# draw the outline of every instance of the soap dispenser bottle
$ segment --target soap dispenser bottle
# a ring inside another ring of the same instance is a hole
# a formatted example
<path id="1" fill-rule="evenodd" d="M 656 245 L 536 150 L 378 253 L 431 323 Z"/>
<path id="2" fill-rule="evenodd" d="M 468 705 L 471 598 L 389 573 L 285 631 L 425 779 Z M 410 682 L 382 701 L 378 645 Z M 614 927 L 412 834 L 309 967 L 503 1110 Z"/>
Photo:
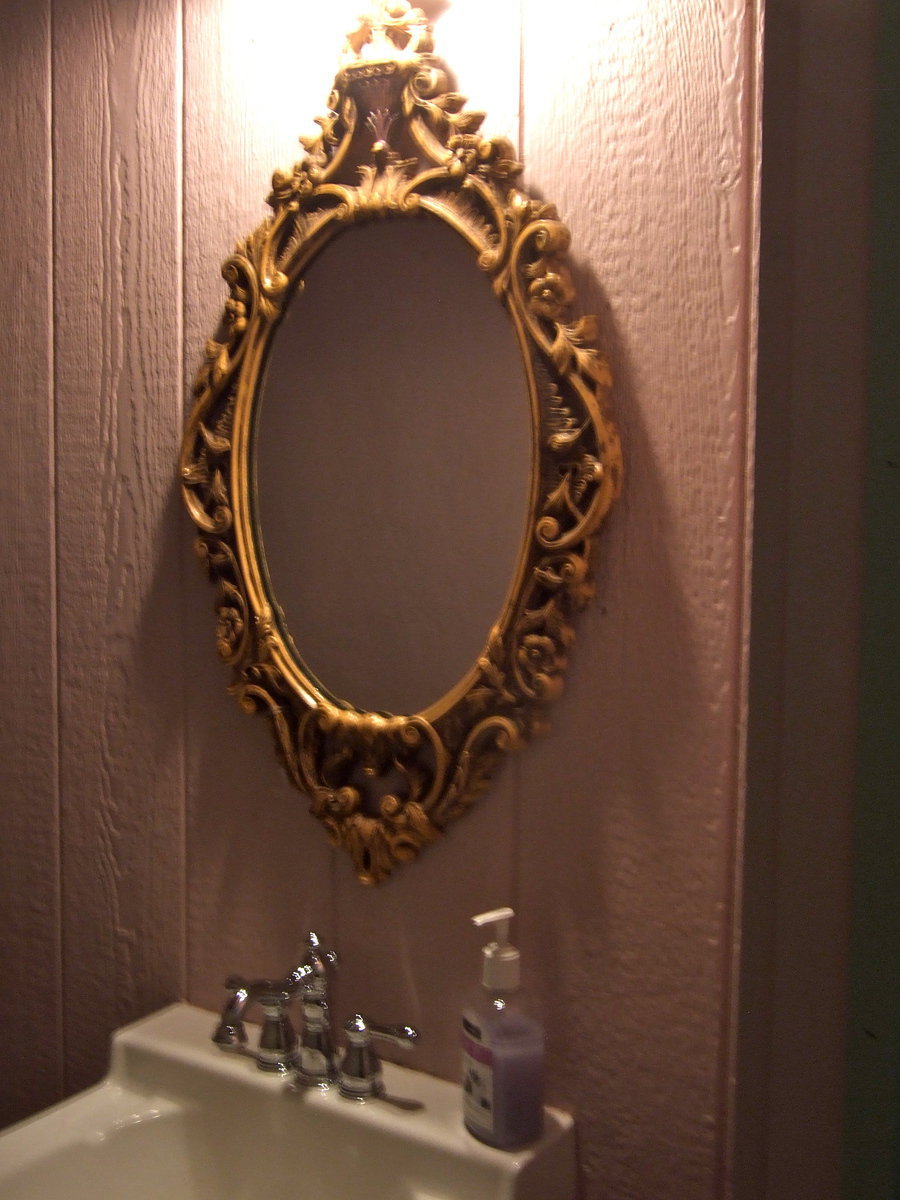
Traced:
<path id="1" fill-rule="evenodd" d="M 509 923 L 515 914 L 511 908 L 500 908 L 471 918 L 476 926 L 496 925 L 496 939 L 483 947 L 481 987 L 464 1009 L 462 1019 L 463 1077 L 463 1111 L 465 1127 L 478 1139 L 495 1147 L 510 1149 L 525 1146 L 541 1137 L 543 1121 L 543 1068 L 544 1042 L 542 1024 L 523 1008 L 520 993 L 520 958 L 518 950 L 508 942 Z"/>

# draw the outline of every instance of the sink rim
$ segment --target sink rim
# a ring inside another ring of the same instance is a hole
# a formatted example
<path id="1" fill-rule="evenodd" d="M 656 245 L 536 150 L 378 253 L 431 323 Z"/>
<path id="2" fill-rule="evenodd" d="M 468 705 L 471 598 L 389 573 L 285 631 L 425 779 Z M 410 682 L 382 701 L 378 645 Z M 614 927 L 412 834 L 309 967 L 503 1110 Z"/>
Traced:
<path id="1" fill-rule="evenodd" d="M 307 1089 L 287 1096 L 287 1076 L 260 1071 L 250 1056 L 224 1052 L 210 1041 L 217 1015 L 184 1002 L 176 1002 L 117 1030 L 112 1037 L 109 1071 L 101 1082 L 0 1132 L 0 1181 L 10 1180 L 50 1162 L 53 1156 L 86 1141 L 102 1140 L 103 1131 L 157 1119 L 164 1114 L 185 1122 L 181 1129 L 190 1128 L 190 1115 L 199 1111 L 214 1122 L 216 1102 L 228 1103 L 236 1088 L 245 1094 L 248 1105 L 254 1093 L 296 1108 L 299 1122 L 302 1111 L 316 1115 L 324 1136 L 354 1136 L 387 1138 L 392 1162 L 395 1155 L 427 1153 L 433 1169 L 450 1171 L 457 1161 L 467 1177 L 478 1171 L 484 1174 L 485 1194 L 501 1200 L 515 1196 L 527 1177 L 552 1182 L 553 1191 L 568 1197 L 575 1193 L 574 1123 L 569 1113 L 546 1108 L 545 1133 L 537 1144 L 510 1152 L 485 1145 L 468 1133 L 463 1123 L 460 1086 L 394 1063 L 382 1064 L 388 1093 L 421 1101 L 425 1107 L 415 1112 L 402 1111 L 379 1100 L 348 1100 L 339 1096 L 337 1089 Z M 238 1098 L 235 1111 L 252 1111 Z M 421 1168 L 411 1159 L 410 1178 Z M 533 1183 L 527 1195 L 540 1194 Z M 48 1137 L 54 1145 L 48 1154 Z"/>

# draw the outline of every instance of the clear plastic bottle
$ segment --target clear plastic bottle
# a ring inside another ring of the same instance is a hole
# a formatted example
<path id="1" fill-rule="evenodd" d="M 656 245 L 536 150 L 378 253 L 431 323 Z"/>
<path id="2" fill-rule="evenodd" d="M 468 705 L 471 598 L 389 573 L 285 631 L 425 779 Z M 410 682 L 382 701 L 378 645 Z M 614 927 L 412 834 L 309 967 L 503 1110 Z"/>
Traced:
<path id="1" fill-rule="evenodd" d="M 496 924 L 497 939 L 483 948 L 482 986 L 462 1011 L 463 1075 L 463 1114 L 466 1127 L 479 1141 L 504 1149 L 520 1148 L 539 1139 L 543 1126 L 543 1076 L 544 1038 L 541 1023 L 523 1007 L 519 987 L 519 951 L 508 942 L 508 927 L 514 911 L 504 907 L 472 918 L 476 925 Z"/>

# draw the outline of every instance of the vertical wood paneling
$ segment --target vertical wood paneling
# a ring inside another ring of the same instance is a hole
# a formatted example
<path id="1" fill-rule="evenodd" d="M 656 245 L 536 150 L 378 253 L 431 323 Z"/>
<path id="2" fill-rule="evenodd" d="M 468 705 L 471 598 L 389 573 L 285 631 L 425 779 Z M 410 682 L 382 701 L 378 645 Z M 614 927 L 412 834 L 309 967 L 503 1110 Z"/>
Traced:
<path id="1" fill-rule="evenodd" d="M 447 997 L 432 984 L 439 975 L 458 993 L 450 1008 L 455 1013 L 478 949 L 466 921 L 471 912 L 508 898 L 512 854 L 494 849 L 506 839 L 513 820 L 512 776 L 500 780 L 488 804 L 431 853 L 428 870 L 401 872 L 391 886 L 376 893 L 360 888 L 343 854 L 335 861 L 321 830 L 275 766 L 268 729 L 262 721 L 251 722 L 223 692 L 227 674 L 213 659 L 210 588 L 190 565 L 187 584 L 196 645 L 191 654 L 189 806 L 191 815 L 191 995 L 209 1004 L 218 1002 L 221 980 L 232 970 L 271 972 L 283 968 L 297 950 L 304 929 L 312 926 L 340 946 L 344 961 L 336 991 L 337 1009 L 364 1007 L 385 1016 L 416 1020 L 433 1032 L 419 1054 L 420 1066 L 454 1076 L 457 1064 L 455 1017 L 448 1018 Z M 317 12 L 314 22 L 296 5 L 248 6 L 233 0 L 218 5 L 188 6 L 186 29 L 185 154 L 186 322 L 187 371 L 191 372 L 220 312 L 224 291 L 217 268 L 238 235 L 249 231 L 265 212 L 262 202 L 273 168 L 298 158 L 297 135 L 313 130 L 313 118 L 323 111 L 343 40 L 359 6 L 348 2 Z M 485 6 L 460 0 L 437 26 L 437 50 L 446 56 L 472 108 L 488 110 L 484 130 L 517 138 L 519 95 L 519 0 Z M 279 49 L 275 60 L 263 30 L 277 27 Z M 453 897 L 453 914 L 432 903 L 435 893 Z M 472 890 L 459 888 L 460 878 L 472 879 Z"/>
<path id="2" fill-rule="evenodd" d="M 175 461 L 180 432 L 179 9 L 171 0 L 61 0 L 55 6 L 54 43 L 57 413 L 61 760 L 64 976 L 66 991 L 67 1085 L 82 1085 L 102 1073 L 112 1028 L 180 994 L 183 984 L 182 671 L 178 542 L 173 521 Z"/>
<path id="3" fill-rule="evenodd" d="M 192 989 L 211 999 L 210 969 L 275 969 L 309 916 L 344 954 L 335 1007 L 416 1021 L 426 1030 L 419 1065 L 452 1076 L 456 1071 L 456 1022 L 462 997 L 476 972 L 477 942 L 466 919 L 474 909 L 512 900 L 519 909 L 532 981 L 548 1005 L 551 1095 L 579 1112 L 587 1193 L 713 1195 L 725 1134 L 720 1089 L 744 630 L 741 627 L 751 248 L 745 88 L 752 66 L 745 17 L 737 5 L 691 24 L 654 4 L 634 6 L 611 49 L 604 42 L 608 13 L 582 21 L 575 66 L 570 41 L 556 42 L 541 13 L 528 11 L 526 145 L 531 186 L 557 203 L 574 232 L 579 281 L 617 359 L 620 413 L 629 443 L 631 490 L 609 529 L 600 580 L 604 601 L 583 623 L 568 695 L 553 715 L 557 732 L 504 771 L 488 800 L 427 857 L 375 894 L 359 889 L 342 858 L 333 868 L 333 886 L 307 866 L 319 832 L 304 835 L 272 782 L 264 731 L 252 730 L 201 690 L 193 724 Z M 227 91 L 208 64 L 228 58 L 220 40 L 236 9 L 198 15 L 188 36 L 188 179 L 202 160 L 195 192 L 217 179 L 243 205 L 247 150 L 241 132 L 253 126 L 247 84 L 235 74 Z M 485 9 L 447 12 L 460 36 L 455 53 L 438 39 L 473 107 L 489 108 L 485 130 L 513 133 L 518 127 L 519 20 L 513 4 L 487 32 Z M 214 223 L 188 221 L 188 261 L 200 263 Z M 478 92 L 489 45 L 490 88 L 506 83 L 508 102 L 497 114 Z M 644 112 L 649 67 L 654 93 L 667 96 L 655 123 Z M 598 121 L 608 120 L 610 165 L 601 159 Z M 274 896 L 283 878 L 294 904 L 286 916 Z"/>
<path id="4" fill-rule="evenodd" d="M 6 283 L 0 294 L 0 414 L 4 431 L 0 497 L 4 528 L 0 543 L 0 577 L 2 581 L 0 733 L 3 820 L 0 853 L 0 1025 L 5 1031 L 3 1078 L 13 1086 L 0 1085 L 0 1126 L 59 1098 L 62 1084 L 61 983 L 59 972 L 59 892 L 53 494 L 51 186 L 53 175 L 50 152 L 50 22 L 49 3 L 14 0 L 3 5 L 0 61 L 6 96 L 0 110 L 0 140 L 5 165 L 0 175 L 0 235 Z"/>
<path id="5" fill-rule="evenodd" d="M 507 762 L 492 785 L 488 797 L 450 830 L 440 845 L 429 847 L 423 862 L 398 871 L 396 877 L 375 892 L 362 889 L 342 860 L 335 873 L 337 934 L 346 959 L 338 985 L 342 1011 L 369 1010 L 386 1019 L 411 1021 L 426 1031 L 415 1057 L 422 1069 L 455 1079 L 459 1070 L 458 1025 L 460 1011 L 480 968 L 478 951 L 482 940 L 470 923 L 470 915 L 514 900 L 515 827 L 517 818 L 519 763 Z M 481 130 L 488 136 L 507 136 L 518 146 L 520 86 L 520 0 L 455 0 L 435 23 L 435 51 L 445 59 L 471 109 L 487 113 Z"/>
<path id="6" fill-rule="evenodd" d="M 565 696 L 552 713 L 552 733 L 507 766 L 486 800 L 426 856 L 376 893 L 358 886 L 277 768 L 265 722 L 248 719 L 229 696 L 213 648 L 212 592 L 190 557 L 191 530 L 174 488 L 185 388 L 225 301 L 218 264 L 261 218 L 272 169 L 298 157 L 297 137 L 324 108 L 340 44 L 359 0 L 313 6 L 273 0 L 184 0 L 184 155 L 181 142 L 182 14 L 179 0 L 55 0 L 52 35 L 47 3 L 5 0 L 0 48 L 7 98 L 1 116 L 0 226 L 11 283 L 0 296 L 3 421 L 3 705 L 0 744 L 5 829 L 0 844 L 5 1105 L 0 1120 L 20 1115 L 99 1075 L 112 1027 L 181 993 L 213 1006 L 228 971 L 274 973 L 292 961 L 304 928 L 317 927 L 345 956 L 334 1006 L 422 1024 L 421 1067 L 454 1076 L 458 1010 L 476 972 L 478 937 L 466 924 L 473 910 L 512 901 L 529 982 L 548 1019 L 550 1097 L 577 1113 L 585 1200 L 722 1197 L 726 1106 L 721 1080 L 730 1008 L 727 973 L 746 629 L 742 626 L 750 274 L 756 4 L 606 0 L 563 22 L 534 0 L 433 2 L 438 42 L 472 108 L 486 109 L 485 131 L 516 138 L 524 120 L 527 182 L 568 221 L 583 308 L 601 313 L 628 462 L 627 491 L 601 542 L 598 603 L 582 618 Z M 791 1139 L 780 1132 L 770 1188 L 791 1180 Z M 804 708 L 802 668 L 816 649 L 797 636 L 793 714 Z M 828 259 L 813 249 L 796 278 L 834 282 Z M 811 1092 L 816 1077 L 789 1057 L 787 1025 L 779 1031 L 781 1060 Z M 784 961 L 779 999 L 789 1016 L 799 992 Z M 805 546 L 803 505 L 790 526 L 792 556 Z M 780 870 L 803 851 L 798 823 Z M 189 907 L 188 980 L 184 978 L 185 904 Z M 818 206 L 816 172 L 801 213 Z M 856 241 L 833 270 L 851 271 Z M 184 822 L 189 821 L 189 872 L 183 862 Z M 799 984 L 815 987 L 813 960 Z"/>
<path id="7" fill-rule="evenodd" d="M 584 304 L 600 314 L 616 380 L 615 406 L 623 431 L 627 468 L 625 497 L 601 545 L 600 602 L 585 616 L 554 732 L 528 759 L 529 791 L 523 803 L 521 891 L 534 912 L 522 944 L 561 981 L 551 1016 L 550 1092 L 578 1114 L 587 1195 L 718 1197 L 726 1132 L 722 1093 L 733 844 L 740 796 L 738 740 L 746 631 L 740 624 L 745 551 L 747 427 L 752 405 L 746 368 L 752 312 L 752 130 L 746 123 L 754 76 L 754 9 L 744 4 L 674 5 L 655 0 L 619 0 L 582 11 L 576 26 L 546 20 L 546 5 L 525 0 L 524 153 L 529 184 L 556 203 L 570 228 Z M 538 897 L 554 896 L 541 914 Z"/>
<path id="8" fill-rule="evenodd" d="M 231 676 L 215 656 L 213 594 L 190 551 L 194 531 L 185 514 L 180 525 L 184 561 L 189 677 L 186 699 L 188 755 L 190 997 L 199 1003 L 219 1004 L 224 979 L 232 972 L 271 975 L 288 969 L 299 953 L 304 927 L 329 933 L 331 848 L 275 761 L 270 727 L 263 717 L 249 718 L 225 691 Z M 215 333 L 227 293 L 219 268 L 237 240 L 256 227 L 268 211 L 265 202 L 274 169 L 289 167 L 301 154 L 298 137 L 315 131 L 314 118 L 325 110 L 343 38 L 356 9 L 346 0 L 319 10 L 313 23 L 303 5 L 274 0 L 261 4 L 240 0 L 188 4 L 185 11 L 184 193 L 185 197 L 185 377 L 193 378 L 207 339 Z"/>

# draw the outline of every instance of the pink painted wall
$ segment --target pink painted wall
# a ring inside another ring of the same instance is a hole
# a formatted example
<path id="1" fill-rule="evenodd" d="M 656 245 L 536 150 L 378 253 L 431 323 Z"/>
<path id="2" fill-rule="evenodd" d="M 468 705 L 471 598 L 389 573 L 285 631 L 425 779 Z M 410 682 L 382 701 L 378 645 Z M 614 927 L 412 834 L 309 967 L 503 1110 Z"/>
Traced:
<path id="1" fill-rule="evenodd" d="M 231 0 L 53 0 L 5 0 L 1 46 L 11 100 L 0 112 L 9 169 L 0 178 L 0 225 L 14 283 L 0 297 L 6 431 L 3 453 L 4 703 L 0 756 L 6 828 L 0 848 L 4 1027 L 10 1030 L 2 1112 L 12 1120 L 100 1076 L 110 1029 L 179 995 L 211 1008 L 227 973 L 276 973 L 291 964 L 305 929 L 315 926 L 343 955 L 335 1005 L 422 1026 L 421 1067 L 454 1076 L 458 1007 L 476 972 L 478 941 L 466 919 L 484 907 L 513 903 L 530 985 L 547 1015 L 549 1098 L 577 1114 L 584 1197 L 688 1200 L 729 1195 L 735 1111 L 734 1044 L 747 1021 L 735 1022 L 746 712 L 761 48 L 759 4 L 605 0 L 559 22 L 534 0 L 454 0 L 437 24 L 438 44 L 489 129 L 521 143 L 528 187 L 556 203 L 573 233 L 573 260 L 585 308 L 600 313 L 628 464 L 628 488 L 601 541 L 598 601 L 581 620 L 566 693 L 554 710 L 552 731 L 506 768 L 486 800 L 423 859 L 378 891 L 362 890 L 278 772 L 266 728 L 238 711 L 212 649 L 212 593 L 194 564 L 174 474 L 186 386 L 224 302 L 218 264 L 260 217 L 271 170 L 296 158 L 296 138 L 323 109 L 342 32 L 358 5 L 333 3 L 311 18 L 304 6 Z M 741 1081 L 754 1130 L 764 1126 L 773 1098 Z M 769 1060 L 768 1031 L 755 1030 L 751 1083 Z M 776 1170 L 753 1196 L 784 1197 Z"/>

